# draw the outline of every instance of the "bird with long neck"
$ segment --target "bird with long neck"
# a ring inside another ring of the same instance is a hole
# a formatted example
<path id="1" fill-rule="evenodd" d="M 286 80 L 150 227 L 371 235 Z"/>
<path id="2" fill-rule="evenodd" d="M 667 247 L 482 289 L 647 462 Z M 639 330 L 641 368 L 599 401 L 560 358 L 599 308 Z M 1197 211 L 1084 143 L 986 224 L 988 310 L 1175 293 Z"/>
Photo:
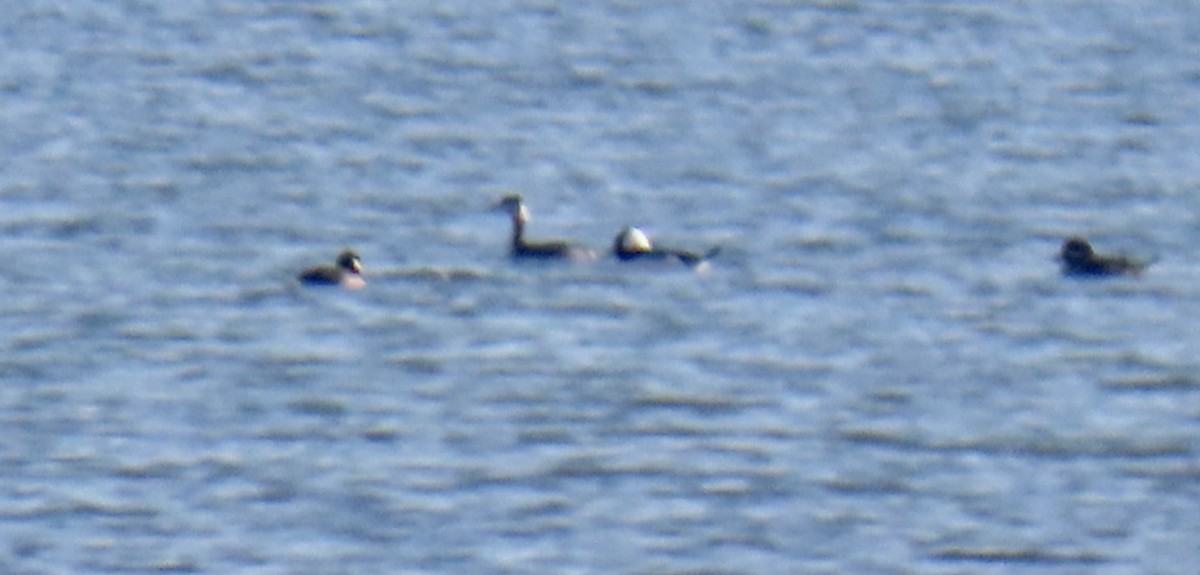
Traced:
<path id="1" fill-rule="evenodd" d="M 520 194 L 511 194 L 503 197 L 494 205 L 495 209 L 508 213 L 512 219 L 511 248 L 511 255 L 516 258 L 545 259 L 572 259 L 579 260 L 594 259 L 595 254 L 587 249 L 567 241 L 560 240 L 533 242 L 526 240 L 524 236 L 525 225 L 529 218 L 529 213 Z"/>

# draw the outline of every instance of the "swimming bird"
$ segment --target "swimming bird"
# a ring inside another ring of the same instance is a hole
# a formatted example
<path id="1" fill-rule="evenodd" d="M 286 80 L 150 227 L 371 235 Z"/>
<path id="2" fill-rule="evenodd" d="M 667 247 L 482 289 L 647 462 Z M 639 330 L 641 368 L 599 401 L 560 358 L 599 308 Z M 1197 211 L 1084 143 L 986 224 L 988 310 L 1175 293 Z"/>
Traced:
<path id="1" fill-rule="evenodd" d="M 505 196 L 494 205 L 494 209 L 509 213 L 512 219 L 511 255 L 516 258 L 543 259 L 568 259 L 583 260 L 594 259 L 595 254 L 588 249 L 570 242 L 558 240 L 554 241 L 531 242 L 524 239 L 524 227 L 529 218 L 529 213 L 520 194 L 510 194 Z"/>
<path id="2" fill-rule="evenodd" d="M 354 251 L 346 249 L 339 254 L 335 266 L 323 266 L 310 268 L 299 274 L 298 279 L 303 285 L 318 286 L 337 286 L 353 289 L 362 288 L 366 283 L 362 274 L 363 270 L 360 258 Z"/>
<path id="3" fill-rule="evenodd" d="M 691 267 L 696 268 L 705 264 L 720 252 L 720 246 L 715 246 L 703 254 L 672 248 L 657 248 L 652 245 L 649 239 L 639 228 L 628 226 L 620 231 L 614 240 L 613 251 L 617 258 L 623 261 L 677 259 L 681 262 Z"/>
<path id="4" fill-rule="evenodd" d="M 1146 267 L 1147 263 L 1122 255 L 1100 255 L 1096 253 L 1090 243 L 1082 237 L 1075 236 L 1066 239 L 1062 245 L 1059 260 L 1064 274 L 1071 276 L 1082 276 L 1093 277 L 1126 275 L 1133 276 L 1139 275 Z"/>

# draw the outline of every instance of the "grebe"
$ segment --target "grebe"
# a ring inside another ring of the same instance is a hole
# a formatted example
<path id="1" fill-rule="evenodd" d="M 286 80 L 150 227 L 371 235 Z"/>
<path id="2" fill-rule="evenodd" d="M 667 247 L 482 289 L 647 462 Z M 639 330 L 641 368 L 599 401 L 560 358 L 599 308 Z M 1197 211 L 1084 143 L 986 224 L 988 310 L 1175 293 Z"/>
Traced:
<path id="1" fill-rule="evenodd" d="M 1059 258 L 1063 274 L 1073 276 L 1086 276 L 1097 277 L 1101 276 L 1138 275 L 1145 269 L 1147 263 L 1121 255 L 1102 255 L 1096 254 L 1091 245 L 1086 239 L 1077 236 L 1068 238 L 1063 244 Z"/>
<path id="2" fill-rule="evenodd" d="M 529 218 L 529 212 L 524 203 L 520 194 L 511 194 L 504 197 L 494 205 L 494 209 L 508 213 L 512 219 L 511 255 L 516 258 L 545 259 L 566 259 L 587 260 L 594 259 L 595 254 L 586 248 L 564 241 L 529 242 L 524 237 L 524 230 L 525 224 Z"/>
<path id="3" fill-rule="evenodd" d="M 316 286 L 339 286 L 351 289 L 358 289 L 364 287 L 366 282 L 362 275 L 363 270 L 360 258 L 354 251 L 347 249 L 339 254 L 335 266 L 321 266 L 308 269 L 299 274 L 298 279 L 302 284 Z"/>
<path id="4" fill-rule="evenodd" d="M 635 227 L 627 226 L 621 230 L 614 240 L 613 251 L 617 258 L 623 261 L 676 259 L 689 266 L 695 268 L 707 263 L 707 261 L 719 253 L 720 247 L 714 247 L 702 254 L 670 248 L 654 248 L 649 239 L 642 231 Z"/>

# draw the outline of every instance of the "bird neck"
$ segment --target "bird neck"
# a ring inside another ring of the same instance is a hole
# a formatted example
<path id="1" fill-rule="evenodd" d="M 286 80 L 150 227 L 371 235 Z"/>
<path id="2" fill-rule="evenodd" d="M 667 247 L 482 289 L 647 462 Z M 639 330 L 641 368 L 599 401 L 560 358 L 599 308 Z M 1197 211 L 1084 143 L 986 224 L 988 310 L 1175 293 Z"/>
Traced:
<path id="1" fill-rule="evenodd" d="M 514 214 L 512 221 L 513 225 L 512 230 L 511 242 L 513 250 L 518 250 L 524 246 L 523 231 L 524 233 L 524 219 L 518 214 Z"/>

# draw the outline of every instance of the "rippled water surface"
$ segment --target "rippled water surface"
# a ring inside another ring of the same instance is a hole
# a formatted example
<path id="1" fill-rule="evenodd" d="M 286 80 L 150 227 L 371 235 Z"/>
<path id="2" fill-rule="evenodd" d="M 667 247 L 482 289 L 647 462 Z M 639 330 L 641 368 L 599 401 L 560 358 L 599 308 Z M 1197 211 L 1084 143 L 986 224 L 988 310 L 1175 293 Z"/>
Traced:
<path id="1" fill-rule="evenodd" d="M 8 573 L 1193 573 L 1200 539 L 1200 273 L 1196 269 L 1200 206 L 1200 9 L 1186 2 L 671 2 L 515 0 L 496 2 L 69 2 L 14 4 L 0 23 L 0 347 L 0 571 Z M 640 225 L 664 245 L 724 249 L 706 274 L 666 265 L 519 263 L 506 258 L 508 219 L 487 207 L 509 191 L 523 192 L 532 212 L 530 236 L 572 238 L 603 251 L 622 225 Z M 1084 282 L 1060 277 L 1054 259 L 1063 236 L 1085 234 L 1100 248 L 1156 260 L 1144 277 Z M 293 276 L 348 246 L 362 254 L 370 284 L 360 292 L 299 288 Z"/>

